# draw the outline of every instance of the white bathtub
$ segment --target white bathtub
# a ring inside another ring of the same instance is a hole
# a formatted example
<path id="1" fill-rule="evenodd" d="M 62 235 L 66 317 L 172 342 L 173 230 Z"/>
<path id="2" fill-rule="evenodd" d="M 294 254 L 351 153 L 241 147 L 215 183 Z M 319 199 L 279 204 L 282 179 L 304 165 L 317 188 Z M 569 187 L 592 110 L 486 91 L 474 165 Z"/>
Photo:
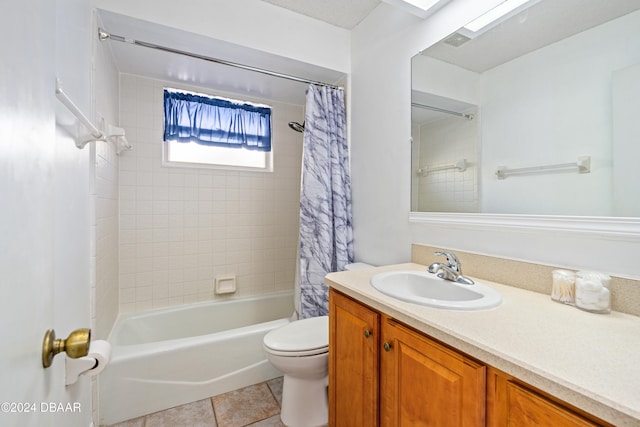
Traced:
<path id="1" fill-rule="evenodd" d="M 118 318 L 109 339 L 112 346 L 111 362 L 99 377 L 100 424 L 108 425 L 191 402 L 264 381 L 281 375 L 265 358 L 262 346 L 263 336 L 271 330 L 288 323 L 293 310 L 293 292 L 283 292 L 248 298 L 231 299 L 124 315 Z"/>

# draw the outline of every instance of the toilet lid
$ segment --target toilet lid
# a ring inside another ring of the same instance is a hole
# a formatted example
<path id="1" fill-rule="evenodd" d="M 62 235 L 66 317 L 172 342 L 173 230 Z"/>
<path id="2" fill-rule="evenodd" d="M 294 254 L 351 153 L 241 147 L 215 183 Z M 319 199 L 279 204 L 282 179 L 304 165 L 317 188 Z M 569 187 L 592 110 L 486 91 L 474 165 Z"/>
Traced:
<path id="1" fill-rule="evenodd" d="M 313 354 L 325 351 L 328 346 L 328 316 L 320 316 L 291 322 L 287 325 L 273 330 L 265 335 L 263 342 L 266 347 L 277 352 L 287 352 Z"/>

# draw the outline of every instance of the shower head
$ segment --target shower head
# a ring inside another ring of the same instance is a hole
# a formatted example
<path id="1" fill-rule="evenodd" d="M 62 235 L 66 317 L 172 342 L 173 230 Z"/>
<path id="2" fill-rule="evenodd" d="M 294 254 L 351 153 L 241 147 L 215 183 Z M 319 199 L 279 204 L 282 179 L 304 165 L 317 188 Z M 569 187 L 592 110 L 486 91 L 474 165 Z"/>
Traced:
<path id="1" fill-rule="evenodd" d="M 293 122 L 293 121 L 288 123 L 289 127 L 294 130 L 301 133 L 304 132 L 304 128 L 305 128 L 304 122 L 301 124 L 297 122 Z"/>

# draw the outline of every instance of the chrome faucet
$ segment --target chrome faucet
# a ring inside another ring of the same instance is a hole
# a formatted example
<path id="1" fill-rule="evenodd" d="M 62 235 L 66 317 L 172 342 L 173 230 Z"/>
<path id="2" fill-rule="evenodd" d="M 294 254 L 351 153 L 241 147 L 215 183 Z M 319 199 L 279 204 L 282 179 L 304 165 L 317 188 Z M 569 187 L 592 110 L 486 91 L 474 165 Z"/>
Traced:
<path id="1" fill-rule="evenodd" d="M 473 280 L 463 275 L 461 268 L 461 263 L 455 254 L 447 252 L 441 252 L 437 251 L 434 255 L 441 256 L 446 256 L 447 264 L 438 262 L 431 264 L 428 268 L 428 272 L 435 274 L 440 278 L 446 280 L 468 285 L 472 285 L 474 284 Z"/>

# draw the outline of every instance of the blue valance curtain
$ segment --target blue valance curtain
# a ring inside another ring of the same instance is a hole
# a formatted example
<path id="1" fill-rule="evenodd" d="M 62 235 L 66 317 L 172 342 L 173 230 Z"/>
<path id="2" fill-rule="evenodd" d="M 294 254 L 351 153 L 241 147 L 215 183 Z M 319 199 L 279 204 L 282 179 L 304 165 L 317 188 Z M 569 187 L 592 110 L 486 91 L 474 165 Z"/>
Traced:
<path id="1" fill-rule="evenodd" d="M 241 147 L 254 150 L 265 151 L 271 151 L 271 109 L 267 107 L 233 101 L 219 98 L 215 98 L 188 93 L 164 90 L 165 125 L 164 139 L 182 142 L 194 142 L 204 145 L 212 145 L 230 147 Z"/>

